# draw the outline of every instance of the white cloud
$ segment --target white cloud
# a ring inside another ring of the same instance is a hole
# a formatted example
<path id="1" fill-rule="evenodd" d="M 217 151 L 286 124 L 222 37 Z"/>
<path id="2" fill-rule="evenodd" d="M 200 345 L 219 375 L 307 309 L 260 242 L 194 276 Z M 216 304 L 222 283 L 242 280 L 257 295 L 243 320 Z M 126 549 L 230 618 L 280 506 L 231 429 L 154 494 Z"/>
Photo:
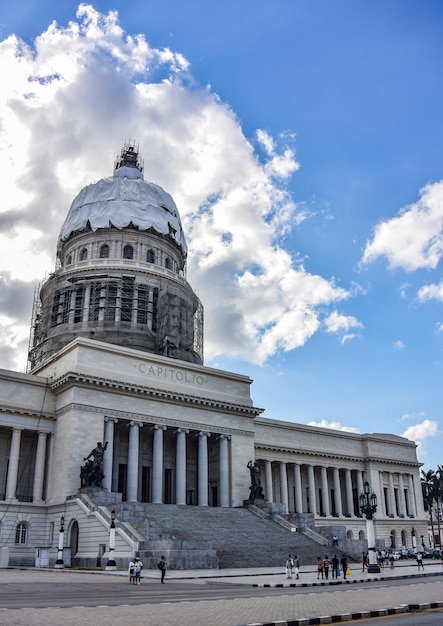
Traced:
<path id="1" fill-rule="evenodd" d="M 397 340 L 393 345 L 394 349 L 398 350 L 402 350 L 405 348 L 405 344 L 400 340 Z"/>
<path id="2" fill-rule="evenodd" d="M 402 436 L 406 438 L 418 442 L 420 445 L 426 438 L 437 436 L 438 426 L 437 421 L 425 419 L 423 422 L 409 427 L 403 432 Z"/>
<path id="3" fill-rule="evenodd" d="M 12 289 L 17 281 L 29 287 L 21 292 L 22 302 L 31 307 L 33 285 L 52 269 L 58 233 L 71 202 L 82 186 L 112 174 L 113 161 L 126 139 L 138 140 L 145 162 L 145 178 L 161 185 L 173 196 L 180 211 L 189 246 L 188 277 L 205 305 L 205 355 L 207 360 L 224 353 L 261 364 L 278 350 L 291 350 L 302 345 L 318 330 L 330 306 L 351 296 L 332 281 L 310 273 L 278 244 L 283 234 L 306 219 L 306 209 L 299 210 L 286 190 L 287 180 L 299 168 L 290 134 L 276 138 L 259 129 L 255 137 L 262 154 L 259 159 L 232 110 L 209 89 L 196 86 L 186 59 L 170 50 L 153 49 L 143 35 L 128 36 L 123 30 L 114 11 L 104 16 L 89 5 L 80 5 L 76 18 L 65 27 L 52 23 L 31 48 L 13 35 L 0 43 L 0 118 L 2 122 L 0 161 L 3 183 L 0 216 L 0 267 L 12 278 L 5 288 Z M 8 357 L 2 366 L 22 368 L 25 360 L 21 334 L 2 333 L 0 347 Z M 343 332 L 353 325 L 342 321 Z"/>
<path id="4" fill-rule="evenodd" d="M 420 412 L 416 413 L 407 413 L 402 415 L 400 419 L 403 421 L 411 419 L 416 419 L 424 417 L 425 413 L 423 412 Z"/>
<path id="5" fill-rule="evenodd" d="M 418 292 L 418 298 L 423 302 L 428 301 L 434 299 L 443 302 L 443 281 L 438 284 L 434 284 L 426 285 L 420 288 Z"/>
<path id="6" fill-rule="evenodd" d="M 400 267 L 407 271 L 412 271 L 422 268 L 435 269 L 443 254 L 443 181 L 425 186 L 420 192 L 420 198 L 415 204 L 405 207 L 395 218 L 379 223 L 376 227 L 372 241 L 367 242 L 363 257 L 363 262 L 368 263 L 382 256 L 386 257 L 390 268 Z"/>
<path id="7" fill-rule="evenodd" d="M 324 419 L 319 422 L 312 421 L 307 423 L 308 425 L 331 429 L 336 430 L 353 433 L 360 433 L 359 429 L 354 427 L 350 427 L 342 426 L 339 422 L 335 421 L 329 422 Z"/>
<path id="8" fill-rule="evenodd" d="M 343 343 L 348 340 L 358 337 L 358 334 L 348 332 L 353 329 L 363 328 L 363 324 L 353 316 L 347 316 L 340 314 L 335 310 L 325 318 L 324 323 L 326 327 L 326 332 L 334 334 L 339 334 L 343 333 L 342 342 Z"/>

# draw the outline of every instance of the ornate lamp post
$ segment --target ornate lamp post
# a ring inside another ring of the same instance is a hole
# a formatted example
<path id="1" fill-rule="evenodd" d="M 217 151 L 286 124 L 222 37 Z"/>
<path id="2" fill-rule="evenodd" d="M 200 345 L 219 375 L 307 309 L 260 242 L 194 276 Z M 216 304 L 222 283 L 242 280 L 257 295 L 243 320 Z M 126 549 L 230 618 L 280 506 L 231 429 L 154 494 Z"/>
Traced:
<path id="1" fill-rule="evenodd" d="M 377 498 L 375 493 L 371 493 L 371 489 L 369 484 L 366 480 L 364 484 L 364 492 L 359 497 L 360 505 L 360 509 L 366 520 L 367 532 L 368 550 L 369 562 L 367 570 L 368 573 L 380 573 L 380 568 L 377 562 L 376 554 L 374 525 L 373 520 L 373 516 L 377 509 Z"/>
<path id="2" fill-rule="evenodd" d="M 63 552 L 64 540 L 64 517 L 62 514 L 61 519 L 59 534 L 58 548 L 57 559 L 55 564 L 55 568 L 60 569 L 64 568 Z"/>
<path id="3" fill-rule="evenodd" d="M 413 550 L 416 555 L 417 553 L 417 549 L 416 532 L 414 526 L 411 531 L 412 539 Z"/>
<path id="4" fill-rule="evenodd" d="M 117 570 L 117 565 L 115 559 L 115 511 L 114 508 L 111 512 L 111 519 L 109 541 L 109 557 L 105 569 L 108 570 Z"/>

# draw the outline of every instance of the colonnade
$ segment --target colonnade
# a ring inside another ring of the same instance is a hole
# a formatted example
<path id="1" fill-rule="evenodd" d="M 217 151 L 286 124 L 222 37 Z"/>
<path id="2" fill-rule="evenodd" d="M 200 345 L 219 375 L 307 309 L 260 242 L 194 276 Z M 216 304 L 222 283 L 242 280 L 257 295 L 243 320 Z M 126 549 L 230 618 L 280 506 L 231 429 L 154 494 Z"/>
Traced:
<path id="1" fill-rule="evenodd" d="M 171 429 L 175 436 L 175 492 L 173 500 L 175 504 L 187 504 L 187 487 L 186 483 L 187 469 L 187 439 L 189 435 L 194 435 L 198 441 L 196 469 L 197 473 L 197 505 L 202 506 L 208 506 L 209 478 L 208 447 L 208 439 L 212 436 L 216 437 L 218 445 L 218 507 L 229 507 L 229 456 L 228 443 L 231 435 L 221 434 L 216 434 L 205 431 L 191 431 L 185 427 Z M 156 503 L 162 503 L 164 492 L 164 434 L 168 427 L 161 424 L 147 424 L 136 420 L 129 422 L 126 488 L 126 501 L 134 502 L 138 500 L 140 474 L 140 428 L 152 428 L 152 457 L 151 502 Z M 105 416 L 104 440 L 108 442 L 108 446 L 104 456 L 104 475 L 103 486 L 111 492 L 113 484 L 115 424 L 119 421 L 115 418 Z"/>
<path id="2" fill-rule="evenodd" d="M 11 427 L 11 437 L 9 445 L 9 460 L 7 464 L 7 471 L 2 480 L 5 487 L 4 499 L 9 500 L 16 498 L 36 502 L 42 502 L 44 495 L 44 482 L 45 474 L 47 441 L 49 433 L 44 431 L 31 431 L 37 438 L 37 442 L 36 449 L 22 450 L 24 428 L 16 427 Z M 32 484 L 26 483 L 19 485 L 19 476 L 22 474 L 20 464 L 21 459 L 27 466 L 34 461 L 34 471 Z M 28 453 L 34 457 L 35 458 L 29 458 Z M 22 493 L 17 493 L 19 488 Z"/>
<path id="3" fill-rule="evenodd" d="M 259 461 L 265 495 L 268 501 L 284 504 L 287 512 L 310 513 L 320 517 L 361 517 L 358 497 L 364 490 L 365 473 L 363 469 L 343 468 L 334 466 L 276 461 L 263 459 Z M 416 490 L 413 475 L 409 473 L 377 471 L 378 479 L 370 487 L 377 493 L 379 504 L 379 512 L 386 517 L 412 518 L 418 516 Z M 373 470 L 370 476 L 374 476 Z"/>

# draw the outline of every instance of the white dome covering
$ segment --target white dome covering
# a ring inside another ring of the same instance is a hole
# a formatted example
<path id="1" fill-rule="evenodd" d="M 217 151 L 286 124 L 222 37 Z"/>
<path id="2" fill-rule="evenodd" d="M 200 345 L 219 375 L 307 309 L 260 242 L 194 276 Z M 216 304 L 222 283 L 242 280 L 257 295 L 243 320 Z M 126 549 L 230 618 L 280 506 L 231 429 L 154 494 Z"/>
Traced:
<path id="1" fill-rule="evenodd" d="M 143 173 L 136 167 L 121 166 L 116 169 L 113 177 L 100 180 L 83 188 L 73 201 L 59 235 L 57 250 L 60 251 L 64 243 L 73 233 L 85 230 L 89 225 L 93 232 L 101 228 L 108 228 L 112 226 L 119 229 L 123 229 L 131 224 L 142 230 L 154 229 L 157 233 L 170 236 L 179 246 L 185 257 L 187 253 L 187 247 L 178 210 L 171 196 L 156 184 L 146 182 L 143 178 Z"/>

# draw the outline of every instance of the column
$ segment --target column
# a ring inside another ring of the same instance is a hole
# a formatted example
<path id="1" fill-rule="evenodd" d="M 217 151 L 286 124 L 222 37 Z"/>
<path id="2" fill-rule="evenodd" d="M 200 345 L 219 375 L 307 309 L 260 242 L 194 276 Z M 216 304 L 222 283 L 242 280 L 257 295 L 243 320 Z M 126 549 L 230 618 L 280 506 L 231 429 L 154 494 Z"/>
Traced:
<path id="1" fill-rule="evenodd" d="M 163 503 L 163 433 L 166 429 L 166 426 L 160 425 L 155 425 L 153 429 L 153 464 L 152 487 L 152 503 Z"/>
<path id="2" fill-rule="evenodd" d="M 220 435 L 219 440 L 219 507 L 229 507 L 229 475 L 228 452 L 228 441 L 231 437 L 224 435 Z"/>
<path id="3" fill-rule="evenodd" d="M 280 462 L 280 489 L 281 501 L 283 505 L 284 503 L 285 509 L 285 513 L 288 513 L 288 486 L 287 475 L 286 462 Z"/>
<path id="4" fill-rule="evenodd" d="M 110 492 L 112 491 L 113 458 L 114 450 L 114 425 L 119 421 L 115 418 L 105 417 L 104 420 L 105 424 L 104 431 L 104 442 L 109 444 L 104 454 L 103 463 L 103 470 L 104 476 L 102 486 Z"/>
<path id="5" fill-rule="evenodd" d="M 352 478 L 350 469 L 345 469 L 345 482 L 346 496 L 347 510 L 347 514 L 353 517 L 354 515 L 353 497 L 352 486 Z"/>
<path id="6" fill-rule="evenodd" d="M 396 513 L 394 492 L 393 479 L 393 477 L 392 472 L 388 472 L 388 492 L 389 508 L 389 512 L 390 516 L 394 517 Z"/>
<path id="7" fill-rule="evenodd" d="M 411 496 L 411 512 L 415 518 L 419 516 L 418 510 L 417 499 L 417 494 L 421 494 L 421 488 L 419 480 L 417 480 L 417 491 L 415 488 L 415 476 L 411 474 L 409 476 L 409 481 L 410 489 L 409 489 Z M 423 504 L 422 506 L 421 508 L 423 508 Z"/>
<path id="8" fill-rule="evenodd" d="M 45 465 L 45 461 L 46 443 L 47 433 L 43 432 L 38 432 L 38 438 L 35 465 L 33 488 L 33 502 L 39 502 L 43 500 L 43 489 Z"/>
<path id="9" fill-rule="evenodd" d="M 357 493 L 358 497 L 364 492 L 364 488 L 363 483 L 364 483 L 363 476 L 363 471 L 359 470 L 357 470 Z"/>
<path id="10" fill-rule="evenodd" d="M 10 499 L 15 498 L 16 492 L 18 473 L 19 458 L 22 429 L 17 428 L 13 428 L 12 433 L 9 455 L 9 461 L 6 488 L 6 499 Z"/>
<path id="11" fill-rule="evenodd" d="M 333 468 L 334 493 L 335 507 L 336 515 L 342 518 L 343 514 L 342 505 L 341 490 L 340 481 L 339 468 Z"/>
<path id="12" fill-rule="evenodd" d="M 327 472 L 327 468 L 323 466 L 321 468 L 321 478 L 322 500 L 322 510 L 324 515 L 328 517 L 330 516 L 329 497 L 329 492 Z"/>
<path id="13" fill-rule="evenodd" d="M 128 454 L 127 479 L 127 491 L 126 498 L 128 502 L 137 502 L 138 498 L 138 477 L 139 455 L 139 430 L 142 425 L 140 422 L 132 421 L 130 423 L 129 437 Z"/>
<path id="14" fill-rule="evenodd" d="M 314 470 L 314 466 L 308 464 L 308 477 L 309 499 L 309 512 L 317 516 L 317 507 L 316 492 L 315 481 Z"/>
<path id="15" fill-rule="evenodd" d="M 403 517 L 407 517 L 406 510 L 406 505 L 404 487 L 403 476 L 400 472 L 399 475 L 399 501 L 400 513 Z"/>
<path id="16" fill-rule="evenodd" d="M 83 306 L 82 319 L 82 325 L 85 329 L 86 328 L 88 324 L 89 315 L 90 295 L 90 291 L 91 287 L 89 283 L 85 287 Z"/>
<path id="17" fill-rule="evenodd" d="M 273 498 L 272 475 L 272 462 L 268 460 L 265 463 L 265 481 L 266 479 L 265 495 L 269 503 L 273 503 Z"/>
<path id="18" fill-rule="evenodd" d="M 297 513 L 302 513 L 303 511 L 302 489 L 301 476 L 301 471 L 300 464 L 296 463 L 294 466 L 294 473 L 295 495 L 295 508 Z"/>
<path id="19" fill-rule="evenodd" d="M 208 432 L 201 431 L 198 435 L 198 506 L 208 506 L 208 455 L 207 440 L 210 435 Z"/>
<path id="20" fill-rule="evenodd" d="M 179 428 L 176 434 L 176 466 L 175 464 L 176 472 L 176 499 L 175 497 L 176 504 L 186 505 L 186 435 L 190 432 L 187 429 Z"/>

